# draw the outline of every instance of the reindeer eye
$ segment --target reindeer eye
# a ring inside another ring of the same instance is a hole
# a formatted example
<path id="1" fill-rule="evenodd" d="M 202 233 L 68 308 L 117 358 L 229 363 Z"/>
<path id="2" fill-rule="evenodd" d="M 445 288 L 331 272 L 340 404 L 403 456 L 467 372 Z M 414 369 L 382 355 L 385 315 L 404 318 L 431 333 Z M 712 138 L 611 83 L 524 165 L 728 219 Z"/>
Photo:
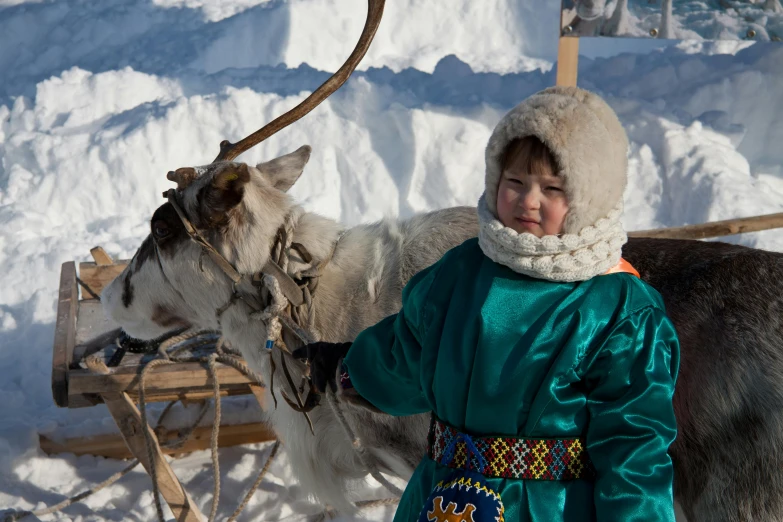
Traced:
<path id="1" fill-rule="evenodd" d="M 169 227 L 167 223 L 163 220 L 157 220 L 152 223 L 152 229 L 153 235 L 157 238 L 161 239 L 167 237 L 171 232 Z"/>

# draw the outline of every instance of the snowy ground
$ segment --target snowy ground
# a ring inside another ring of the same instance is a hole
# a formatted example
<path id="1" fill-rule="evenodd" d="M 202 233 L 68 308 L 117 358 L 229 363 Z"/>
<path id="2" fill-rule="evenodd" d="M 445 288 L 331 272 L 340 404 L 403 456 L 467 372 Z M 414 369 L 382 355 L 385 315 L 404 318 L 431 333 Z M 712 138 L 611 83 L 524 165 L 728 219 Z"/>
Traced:
<path id="1" fill-rule="evenodd" d="M 101 244 L 114 258 L 130 257 L 148 230 L 147 221 L 168 185 L 164 172 L 180 166 L 209 163 L 223 138 L 235 141 L 294 105 L 328 76 L 351 49 L 365 17 L 363 0 L 273 0 L 39 1 L 0 0 L 0 362 L 6 370 L 0 381 L 0 507 L 37 508 L 87 488 L 122 468 L 125 463 L 91 457 L 47 456 L 38 449 L 37 433 L 60 436 L 111 431 L 112 423 L 103 407 L 62 411 L 53 405 L 50 389 L 50 364 L 60 264 L 69 260 L 87 260 L 90 247 Z M 498 117 L 524 97 L 555 82 L 550 65 L 555 53 L 558 18 L 556 6 L 535 0 L 402 0 L 389 3 L 378 37 L 356 76 L 337 94 L 302 121 L 242 157 L 249 162 L 270 158 L 309 142 L 313 157 L 292 194 L 307 208 L 351 224 L 460 204 L 475 204 L 483 185 L 483 147 Z M 783 44 L 683 43 L 641 54 L 616 54 L 623 50 L 640 50 L 640 43 L 614 39 L 610 50 L 604 40 L 591 54 L 614 57 L 581 59 L 579 85 L 602 92 L 617 111 L 631 136 L 631 177 L 626 196 L 626 225 L 630 231 L 783 211 Z M 111 488 L 54 518 L 62 520 L 153 520 L 154 513 L 147 475 L 138 470 Z M 302 520 L 320 511 L 292 481 L 284 454 L 240 520 Z M 228 516 L 269 451 L 268 444 L 221 450 L 223 489 L 221 515 Z M 210 511 L 212 482 L 207 451 L 176 460 L 173 467 L 203 511 Z M 730 239 L 750 246 L 783 251 L 783 233 L 772 231 Z M 352 520 L 391 520 L 393 509 L 380 507 Z M 229 415 L 254 419 L 260 413 L 245 404 L 235 404 Z M 382 489 L 368 485 L 363 497 L 384 497 Z M 584 41 L 581 48 L 590 54 L 591 42 Z"/>

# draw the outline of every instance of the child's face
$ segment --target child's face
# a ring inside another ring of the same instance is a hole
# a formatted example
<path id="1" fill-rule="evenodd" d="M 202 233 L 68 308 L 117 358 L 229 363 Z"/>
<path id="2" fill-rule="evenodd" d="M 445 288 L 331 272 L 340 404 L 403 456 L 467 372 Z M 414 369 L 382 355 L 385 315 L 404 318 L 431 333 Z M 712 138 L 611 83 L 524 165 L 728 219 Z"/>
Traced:
<path id="1" fill-rule="evenodd" d="M 502 175 L 498 191 L 497 204 L 498 218 L 503 225 L 519 233 L 528 232 L 540 238 L 546 235 L 557 235 L 561 233 L 568 208 L 568 203 L 563 188 L 563 180 L 557 176 L 548 174 L 530 174 L 517 167 L 520 162 L 514 162 L 505 169 Z"/>

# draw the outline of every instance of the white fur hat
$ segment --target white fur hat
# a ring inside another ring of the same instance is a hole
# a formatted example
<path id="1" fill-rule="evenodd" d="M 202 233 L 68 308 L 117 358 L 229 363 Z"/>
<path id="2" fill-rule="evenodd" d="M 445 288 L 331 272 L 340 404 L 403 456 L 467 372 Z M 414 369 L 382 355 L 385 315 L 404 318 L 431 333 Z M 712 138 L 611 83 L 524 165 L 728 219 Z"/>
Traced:
<path id="1" fill-rule="evenodd" d="M 559 167 L 559 175 L 563 177 L 569 208 L 564 224 L 564 233 L 575 234 L 606 216 L 622 199 L 627 179 L 627 136 L 615 113 L 607 103 L 596 94 L 574 87 L 552 87 L 532 95 L 504 116 L 491 135 L 486 151 L 485 199 L 491 212 L 497 217 L 497 194 L 505 149 L 512 140 L 535 135 L 550 149 Z"/>

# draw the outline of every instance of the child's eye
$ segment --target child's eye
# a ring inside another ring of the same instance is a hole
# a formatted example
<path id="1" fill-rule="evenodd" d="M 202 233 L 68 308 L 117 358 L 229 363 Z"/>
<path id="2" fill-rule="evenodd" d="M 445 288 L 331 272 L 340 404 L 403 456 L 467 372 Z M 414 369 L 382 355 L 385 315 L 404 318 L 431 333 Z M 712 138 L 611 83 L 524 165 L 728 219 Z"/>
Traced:
<path id="1" fill-rule="evenodd" d="M 554 186 L 550 186 L 546 187 L 546 189 L 547 190 L 562 192 L 562 189 L 559 187 Z"/>

